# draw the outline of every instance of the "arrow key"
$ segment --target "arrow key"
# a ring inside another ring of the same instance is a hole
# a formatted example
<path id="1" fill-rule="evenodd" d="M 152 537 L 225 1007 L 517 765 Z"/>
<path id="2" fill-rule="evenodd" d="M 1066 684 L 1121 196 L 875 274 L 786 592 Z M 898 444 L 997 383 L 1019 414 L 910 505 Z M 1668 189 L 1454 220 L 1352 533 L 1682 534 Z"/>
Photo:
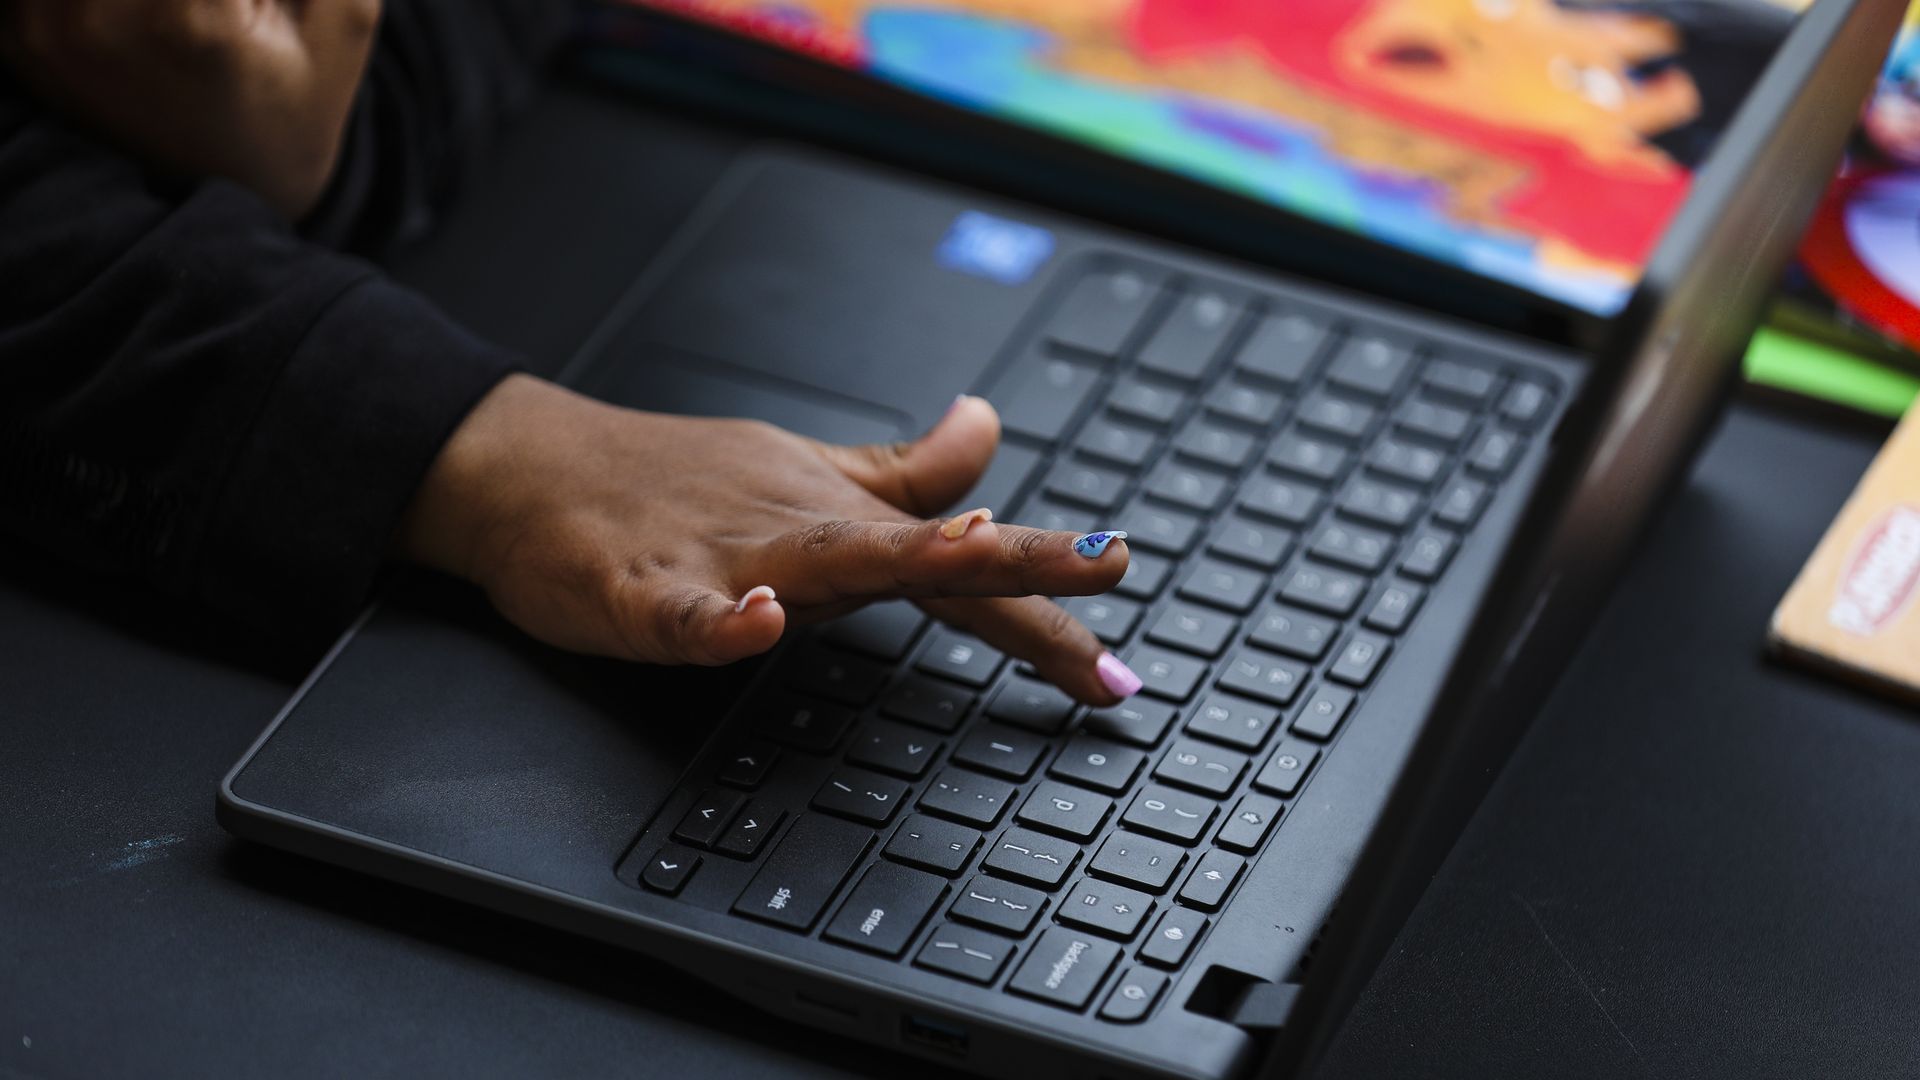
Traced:
<path id="1" fill-rule="evenodd" d="M 925 732 L 883 721 L 874 721 L 865 726 L 855 737 L 846 757 L 851 763 L 910 779 L 918 779 L 941 749 L 942 743 Z"/>
<path id="2" fill-rule="evenodd" d="M 716 847 L 720 853 L 743 858 L 753 858 L 777 828 L 784 816 L 784 812 L 768 807 L 763 800 L 752 800 L 740 811 L 732 826 L 720 840 Z"/>
<path id="3" fill-rule="evenodd" d="M 709 789 L 700 796 L 688 810 L 674 831 L 675 838 L 688 844 L 699 847 L 711 847 L 722 837 L 745 798 L 739 794 L 719 789 Z"/>
<path id="4" fill-rule="evenodd" d="M 641 877 L 642 882 L 647 888 L 670 896 L 678 893 L 701 863 L 701 856 L 686 848 L 670 844 L 663 847 L 656 853 L 643 871 Z"/>
<path id="5" fill-rule="evenodd" d="M 723 760 L 717 780 L 722 784 L 751 790 L 757 788 L 762 784 L 778 757 L 780 751 L 769 743 L 755 742 L 740 747 L 734 751 L 733 755 Z"/>

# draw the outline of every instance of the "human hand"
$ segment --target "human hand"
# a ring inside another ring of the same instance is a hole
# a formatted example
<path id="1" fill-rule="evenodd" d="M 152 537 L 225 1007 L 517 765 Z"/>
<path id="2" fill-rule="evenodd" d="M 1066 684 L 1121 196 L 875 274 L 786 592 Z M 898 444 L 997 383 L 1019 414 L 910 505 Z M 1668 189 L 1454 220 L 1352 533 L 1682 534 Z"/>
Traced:
<path id="1" fill-rule="evenodd" d="M 92 126 L 146 162 L 187 175 L 224 177 L 254 190 L 293 220 L 311 211 L 332 175 L 348 115 L 374 39 L 382 0 L 16 0 L 0 4 L 0 58 L 43 99 Z"/>
<path id="2" fill-rule="evenodd" d="M 1034 665 L 1041 675 L 1081 702 L 1110 706 L 1138 689 L 1139 680 L 1047 596 L 1100 594 L 1121 580 L 1129 558 L 1122 538 L 1077 544 L 1075 535 L 996 523 L 983 509 L 931 521 L 923 518 L 961 497 L 979 477 L 997 447 L 999 424 L 989 403 L 962 397 L 934 429 L 914 443 L 849 448 L 820 443 L 756 421 L 693 418 L 616 408 L 528 376 L 516 374 L 491 391 L 451 438 L 413 498 L 399 541 L 406 557 L 479 583 L 506 617 L 535 637 L 564 648 L 661 664 L 722 664 L 767 651 L 789 623 L 828 619 L 882 598 L 909 597 L 929 614 Z"/>

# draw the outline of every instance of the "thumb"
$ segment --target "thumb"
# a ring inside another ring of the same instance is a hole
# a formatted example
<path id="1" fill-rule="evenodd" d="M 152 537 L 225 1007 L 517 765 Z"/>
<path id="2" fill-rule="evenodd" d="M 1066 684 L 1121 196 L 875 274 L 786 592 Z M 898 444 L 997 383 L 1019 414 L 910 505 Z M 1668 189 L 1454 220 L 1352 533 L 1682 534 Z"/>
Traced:
<path id="1" fill-rule="evenodd" d="M 840 470 L 875 496 L 910 514 L 923 517 L 935 515 L 959 502 L 981 477 L 997 449 L 1001 424 L 992 405 L 983 399 L 962 394 L 929 432 L 912 442 L 855 446 L 821 445 L 822 452 Z"/>

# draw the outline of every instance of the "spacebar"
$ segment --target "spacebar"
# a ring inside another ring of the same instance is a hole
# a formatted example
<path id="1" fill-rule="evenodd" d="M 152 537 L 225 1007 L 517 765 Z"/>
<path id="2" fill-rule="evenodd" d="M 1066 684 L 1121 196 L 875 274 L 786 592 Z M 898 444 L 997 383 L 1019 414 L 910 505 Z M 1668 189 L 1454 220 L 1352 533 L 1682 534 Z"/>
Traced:
<path id="1" fill-rule="evenodd" d="M 810 928 L 872 842 L 874 833 L 868 828 L 817 814 L 804 814 L 795 823 L 732 906 L 735 913 L 803 932 Z"/>

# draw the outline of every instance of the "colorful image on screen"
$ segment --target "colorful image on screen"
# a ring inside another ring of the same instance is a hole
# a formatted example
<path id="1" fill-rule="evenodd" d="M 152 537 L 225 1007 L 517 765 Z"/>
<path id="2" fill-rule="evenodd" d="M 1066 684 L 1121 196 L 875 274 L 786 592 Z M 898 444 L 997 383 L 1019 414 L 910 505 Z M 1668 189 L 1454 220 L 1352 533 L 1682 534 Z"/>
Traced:
<path id="1" fill-rule="evenodd" d="M 1707 151 L 1792 25 L 1793 11 L 1767 0 L 1629 0 L 1592 5 L 1539 0 L 1058 0 L 631 0 L 718 24 L 936 97 L 1189 177 L 1599 314 L 1622 305 Z"/>

